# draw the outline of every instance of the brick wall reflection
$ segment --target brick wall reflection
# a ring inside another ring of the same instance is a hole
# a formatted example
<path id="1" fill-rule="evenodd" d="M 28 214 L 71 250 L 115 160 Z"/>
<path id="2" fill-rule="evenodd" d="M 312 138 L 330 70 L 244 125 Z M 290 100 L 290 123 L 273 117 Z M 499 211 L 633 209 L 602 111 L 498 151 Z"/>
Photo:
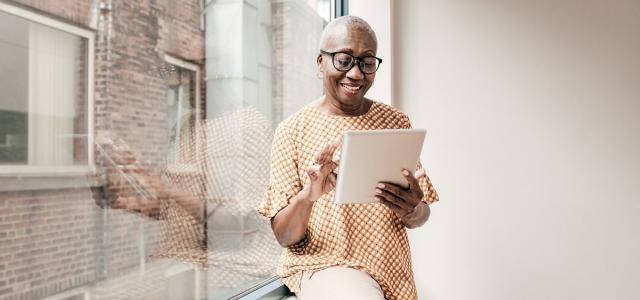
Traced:
<path id="1" fill-rule="evenodd" d="M 265 94 L 261 109 L 271 112 L 267 120 L 252 107 L 240 107 L 207 120 L 201 115 L 187 123 L 194 134 L 188 139 L 180 139 L 180 162 L 167 165 L 168 130 L 167 78 L 162 74 L 166 68 L 165 54 L 198 65 L 201 78 L 191 78 L 199 83 L 201 98 L 193 100 L 201 112 L 205 112 L 205 39 L 201 26 L 201 0 L 160 1 L 144 0 L 64 0 L 58 1 L 14 0 L 7 3 L 95 32 L 94 105 L 95 161 L 97 173 L 79 177 L 11 178 L 12 182 L 29 181 L 28 188 L 10 186 L 0 193 L 0 299 L 39 299 L 64 293 L 88 293 L 92 299 L 164 299 L 179 295 L 187 299 L 199 296 L 215 296 L 273 275 L 280 250 L 266 221 L 256 215 L 255 209 L 268 179 L 270 146 L 273 125 L 321 92 L 321 83 L 315 76 L 313 57 L 323 22 L 304 1 L 271 0 L 270 6 L 271 28 L 263 28 L 273 42 L 272 91 Z M 75 159 L 84 162 L 87 139 L 75 143 Z M 79 112 L 75 125 L 80 133 L 87 116 Z M 87 106 L 78 97 L 77 109 L 82 112 Z"/>

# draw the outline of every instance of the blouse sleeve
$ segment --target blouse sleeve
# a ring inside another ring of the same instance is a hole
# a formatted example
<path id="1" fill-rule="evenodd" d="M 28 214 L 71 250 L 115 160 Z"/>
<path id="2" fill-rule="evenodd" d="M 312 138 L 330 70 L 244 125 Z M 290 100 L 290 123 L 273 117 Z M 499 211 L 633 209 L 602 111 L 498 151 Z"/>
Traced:
<path id="1" fill-rule="evenodd" d="M 263 197 L 258 209 L 259 213 L 268 218 L 273 218 L 278 212 L 289 204 L 291 198 L 297 195 L 302 188 L 302 186 L 297 170 L 297 151 L 294 145 L 292 137 L 287 126 L 281 123 L 276 129 L 272 143 L 271 152 L 271 164 L 270 179 Z"/>
<path id="2" fill-rule="evenodd" d="M 437 192 L 434 187 L 429 177 L 425 172 L 425 176 L 419 178 L 418 181 L 420 187 L 424 195 L 421 201 L 427 204 L 432 204 L 440 200 Z M 403 115 L 402 127 L 406 129 L 412 128 L 409 118 L 405 115 Z M 418 160 L 415 172 L 423 168 L 421 162 Z"/>
<path id="3" fill-rule="evenodd" d="M 423 195 L 422 201 L 429 205 L 439 201 L 439 197 L 436 190 L 434 188 L 430 179 L 426 174 L 426 172 L 424 177 L 419 178 L 418 182 L 420 187 L 423 192 L 424 196 Z M 418 162 L 417 166 L 416 171 L 422 168 L 422 166 L 420 162 Z"/>

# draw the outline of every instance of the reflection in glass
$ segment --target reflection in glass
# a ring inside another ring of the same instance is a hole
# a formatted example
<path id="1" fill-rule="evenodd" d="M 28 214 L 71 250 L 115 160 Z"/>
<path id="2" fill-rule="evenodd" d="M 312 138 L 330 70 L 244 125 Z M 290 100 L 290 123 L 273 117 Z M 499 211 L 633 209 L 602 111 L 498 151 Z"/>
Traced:
<path id="1" fill-rule="evenodd" d="M 2 66 L 2 76 L 0 82 L 0 143 L 0 164 L 23 165 L 62 165 L 87 164 L 86 140 L 78 137 L 83 137 L 87 133 L 85 114 L 87 98 L 85 89 L 86 77 L 86 39 L 6 13 L 0 12 L 0 66 Z"/>
<path id="2" fill-rule="evenodd" d="M 212 1 L 188 0 L 153 2 L 101 0 L 71 8 L 64 4 L 18 0 L 16 5 L 0 2 L 0 160 L 0 299 L 226 299 L 274 275 L 281 248 L 274 239 L 269 222 L 255 212 L 269 178 L 270 149 L 273 127 L 322 92 L 321 82 L 316 76 L 315 60 L 319 36 L 330 16 L 328 0 Z M 87 168 L 81 173 L 44 167 L 82 166 Z M 23 173 L 21 167 L 35 168 Z"/>

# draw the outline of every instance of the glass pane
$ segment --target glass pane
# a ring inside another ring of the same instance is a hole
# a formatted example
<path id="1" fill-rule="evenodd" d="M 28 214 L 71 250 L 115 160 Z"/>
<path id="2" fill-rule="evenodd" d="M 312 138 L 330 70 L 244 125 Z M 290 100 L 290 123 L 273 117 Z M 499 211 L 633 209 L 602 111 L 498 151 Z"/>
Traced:
<path id="1" fill-rule="evenodd" d="M 195 90 L 196 86 L 195 81 L 195 72 L 190 70 L 181 68 L 173 65 L 169 65 L 170 71 L 165 73 L 164 78 L 167 87 L 168 123 L 168 139 L 167 164 L 188 163 L 188 154 L 196 150 L 190 148 L 195 142 L 195 123 L 197 119 L 196 111 Z"/>
<path id="2" fill-rule="evenodd" d="M 227 299 L 274 276 L 281 251 L 268 221 L 256 213 L 269 178 L 271 141 L 276 124 L 323 93 L 315 62 L 320 34 L 331 16 L 329 0 L 246 0 L 214 1 L 186 0 L 151 2 L 129 1 L 100 1 L 94 6 L 20 0 L 11 10 L 0 10 L 0 164 L 5 165 L 0 172 L 0 299 Z M 82 172 L 68 170 L 69 166 L 91 166 Z"/>
<path id="3" fill-rule="evenodd" d="M 317 10 L 322 1 L 275 1 L 257 1 L 255 7 L 211 1 L 206 10 L 206 63 L 207 121 L 204 132 L 213 133 L 214 142 L 208 144 L 210 168 L 215 170 L 211 179 L 210 200 L 207 243 L 210 262 L 214 267 L 209 269 L 207 282 L 209 298 L 221 299 L 239 292 L 274 275 L 281 248 L 275 241 L 270 224 L 255 212 L 269 178 L 271 137 L 277 124 L 322 93 L 322 82 L 317 78 L 315 62 L 320 35 L 327 21 Z M 326 16 L 330 15 L 326 5 Z"/>
<path id="4" fill-rule="evenodd" d="M 68 33 L 5 13 L 0 12 L 0 64 L 2 68 L 0 88 L 3 92 L 0 99 L 0 164 L 21 165 L 60 166 L 87 165 L 86 74 L 86 40 Z"/>
<path id="5" fill-rule="evenodd" d="M 28 160 L 28 120 L 29 116 L 28 107 L 28 65 L 29 54 L 28 50 L 29 44 L 29 23 L 25 20 L 0 12 L 0 59 L 0 92 L 0 139 L 0 164 L 26 164 Z"/>

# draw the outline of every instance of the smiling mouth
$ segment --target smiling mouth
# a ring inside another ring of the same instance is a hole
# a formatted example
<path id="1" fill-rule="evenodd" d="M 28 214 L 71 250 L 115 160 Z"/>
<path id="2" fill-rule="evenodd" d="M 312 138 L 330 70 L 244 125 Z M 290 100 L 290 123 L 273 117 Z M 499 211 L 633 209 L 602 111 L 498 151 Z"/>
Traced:
<path id="1" fill-rule="evenodd" d="M 362 87 L 361 85 L 352 85 L 341 83 L 339 84 L 349 92 L 352 93 L 356 93 L 363 88 Z"/>

